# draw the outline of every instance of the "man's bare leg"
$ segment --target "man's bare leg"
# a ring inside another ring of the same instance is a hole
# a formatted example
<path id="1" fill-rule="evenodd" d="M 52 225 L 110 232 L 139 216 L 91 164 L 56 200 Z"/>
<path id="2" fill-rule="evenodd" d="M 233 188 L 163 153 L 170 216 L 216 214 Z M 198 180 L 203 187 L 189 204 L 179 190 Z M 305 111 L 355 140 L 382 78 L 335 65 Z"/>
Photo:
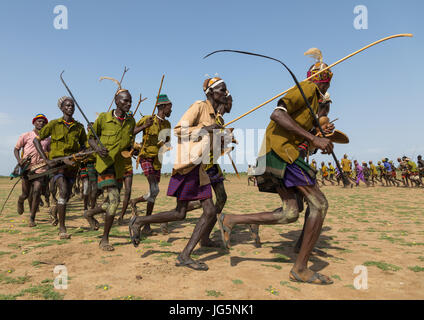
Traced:
<path id="1" fill-rule="evenodd" d="M 20 216 L 21 215 L 24 213 L 24 203 L 27 198 L 28 200 L 31 185 L 29 180 L 24 178 L 21 180 L 22 190 L 22 194 L 19 196 L 17 204 L 17 212 Z"/>
<path id="2" fill-rule="evenodd" d="M 214 204 L 216 215 L 212 219 L 208 220 L 209 224 L 205 228 L 205 230 L 200 241 L 200 245 L 204 247 L 221 247 L 218 243 L 213 242 L 210 238 L 210 234 L 217 221 L 217 215 L 221 213 L 224 207 L 227 200 L 227 195 L 225 189 L 223 181 L 218 183 L 214 183 L 212 186 L 214 190 L 216 198 L 216 203 Z"/>
<path id="3" fill-rule="evenodd" d="M 132 176 L 127 176 L 124 178 L 124 182 L 125 190 L 124 196 L 121 213 L 120 214 L 118 220 L 118 224 L 121 225 L 122 225 L 123 222 L 123 218 L 127 210 L 131 195 L 132 188 L 133 176 L 131 175 Z"/>
<path id="4" fill-rule="evenodd" d="M 319 237 L 326 212 L 328 208 L 328 203 L 324 195 L 319 189 L 317 185 L 313 186 L 302 186 L 296 187 L 304 196 L 307 200 L 310 211 L 309 215 L 306 221 L 305 230 L 299 254 L 293 267 L 290 273 L 292 280 L 305 282 L 310 281 L 315 283 L 328 284 L 332 283 L 331 279 L 326 276 L 318 274 L 307 268 L 307 264 L 311 253 Z M 297 200 L 293 189 L 284 189 L 278 188 L 278 192 L 284 204 L 284 210 L 280 208 L 271 212 L 266 212 L 254 214 L 240 215 L 225 215 L 222 221 L 223 227 L 231 232 L 234 225 L 246 223 L 251 224 L 285 224 L 293 222 L 297 220 L 299 215 L 299 210 Z M 227 247 L 229 243 L 229 232 L 224 231 L 224 242 Z"/>
<path id="5" fill-rule="evenodd" d="M 35 180 L 34 182 L 33 180 L 32 194 L 33 194 L 31 206 L 31 210 L 29 222 L 29 227 L 34 227 L 36 226 L 35 219 L 37 210 L 40 202 L 41 196 L 42 186 L 41 181 L 37 180 Z"/>
<path id="6" fill-rule="evenodd" d="M 64 177 L 60 177 L 56 179 L 56 181 L 59 191 L 59 198 L 57 204 L 57 209 L 59 224 L 59 235 L 61 239 L 68 239 L 71 237 L 70 234 L 67 234 L 67 230 L 65 225 L 66 211 L 66 204 L 69 198 L 69 194 L 67 194 L 71 191 L 72 185 L 73 184 L 68 183 Z"/>
<path id="7" fill-rule="evenodd" d="M 101 240 L 99 244 L 100 248 L 105 251 L 112 251 L 114 250 L 113 246 L 109 244 L 109 234 L 113 224 L 115 216 L 120 200 L 120 196 L 118 188 L 114 187 L 107 187 L 106 190 L 108 195 L 109 201 L 108 205 L 105 209 L 105 217 L 104 232 Z"/>
<path id="8" fill-rule="evenodd" d="M 332 283 L 331 279 L 327 276 L 316 274 L 311 270 L 307 268 L 308 261 L 312 251 L 320 235 L 325 216 L 328 209 L 328 203 L 324 195 L 317 186 L 299 186 L 298 188 L 303 194 L 307 200 L 310 209 L 310 213 L 306 221 L 305 232 L 301 247 L 300 252 L 290 273 L 296 278 L 293 280 L 299 280 L 298 277 L 303 281 L 307 281 L 317 278 L 312 282 L 329 284 Z"/>
<path id="9" fill-rule="evenodd" d="M 138 246 L 139 242 L 140 235 L 140 231 L 141 227 L 147 224 L 158 223 L 165 223 L 175 221 L 180 221 L 185 219 L 188 205 L 188 201 L 177 201 L 177 205 L 175 209 L 170 211 L 162 212 L 146 216 L 133 216 L 130 221 L 129 226 L 130 233 L 132 241 L 134 246 Z"/>
<path id="10" fill-rule="evenodd" d="M 208 233 L 209 227 L 214 219 L 216 219 L 216 215 L 215 206 L 211 198 L 205 200 L 201 200 L 203 212 L 200 218 L 195 227 L 192 235 L 189 241 L 186 246 L 183 250 L 178 256 L 176 266 L 186 266 L 193 269 L 197 270 L 204 271 L 208 270 L 208 266 L 204 263 L 193 260 L 190 256 L 195 247 L 203 236 L 205 238 L 205 234 L 209 237 Z"/>

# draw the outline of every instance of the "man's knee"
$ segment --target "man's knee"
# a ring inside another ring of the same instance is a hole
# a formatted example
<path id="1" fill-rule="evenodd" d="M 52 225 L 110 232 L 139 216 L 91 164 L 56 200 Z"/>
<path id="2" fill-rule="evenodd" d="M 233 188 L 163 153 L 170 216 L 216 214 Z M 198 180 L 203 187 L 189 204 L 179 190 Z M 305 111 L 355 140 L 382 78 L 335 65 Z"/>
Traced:
<path id="1" fill-rule="evenodd" d="M 86 196 L 89 194 L 89 183 L 88 179 L 84 179 L 83 182 L 83 195 Z"/>
<path id="2" fill-rule="evenodd" d="M 283 224 L 292 223 L 298 220 L 299 216 L 299 209 L 296 207 L 292 206 L 288 206 L 283 210 L 281 207 L 279 211 L 278 211 L 274 213 L 275 216 L 277 220 L 277 223 Z"/>
<path id="3" fill-rule="evenodd" d="M 176 220 L 179 221 L 184 220 L 186 216 L 186 210 L 176 210 L 175 213 Z"/>
<path id="4" fill-rule="evenodd" d="M 216 198 L 216 213 L 220 213 L 223 209 L 227 200 L 227 195 L 225 192 L 218 195 L 217 193 Z"/>
<path id="5" fill-rule="evenodd" d="M 329 206 L 328 201 L 325 196 L 321 196 L 323 197 L 316 197 L 313 202 L 313 205 L 318 213 L 319 213 L 324 220 L 325 217 Z"/>
<path id="6" fill-rule="evenodd" d="M 158 195 L 160 190 L 159 189 L 159 184 L 156 182 L 154 182 L 150 184 L 150 191 L 145 199 L 149 202 L 155 202 L 156 198 Z"/>
<path id="7" fill-rule="evenodd" d="M 290 207 L 288 207 L 286 213 L 286 218 L 288 223 L 291 223 L 297 221 L 299 217 L 299 212 L 298 208 Z"/>

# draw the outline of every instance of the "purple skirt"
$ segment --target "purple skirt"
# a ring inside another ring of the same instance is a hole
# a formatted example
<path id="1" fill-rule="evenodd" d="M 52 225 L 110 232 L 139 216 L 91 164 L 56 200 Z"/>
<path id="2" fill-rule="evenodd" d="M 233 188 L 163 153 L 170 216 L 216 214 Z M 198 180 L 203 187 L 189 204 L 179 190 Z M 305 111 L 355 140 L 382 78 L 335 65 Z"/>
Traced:
<path id="1" fill-rule="evenodd" d="M 203 200 L 207 199 L 212 198 L 212 193 L 211 184 L 200 186 L 199 176 L 199 172 L 200 164 L 187 174 L 183 175 L 179 174 L 172 175 L 170 180 L 167 192 L 167 196 L 173 196 L 182 201 Z"/>
<path id="2" fill-rule="evenodd" d="M 291 187 L 300 186 L 311 186 L 316 184 L 316 180 L 311 178 L 308 174 L 297 165 L 295 163 L 291 164 L 287 164 L 283 180 L 284 184 L 287 188 Z"/>
<path id="3" fill-rule="evenodd" d="M 217 164 L 216 164 L 206 171 L 206 172 L 208 175 L 211 182 L 211 185 L 213 185 L 224 181 L 224 178 L 220 169 Z"/>

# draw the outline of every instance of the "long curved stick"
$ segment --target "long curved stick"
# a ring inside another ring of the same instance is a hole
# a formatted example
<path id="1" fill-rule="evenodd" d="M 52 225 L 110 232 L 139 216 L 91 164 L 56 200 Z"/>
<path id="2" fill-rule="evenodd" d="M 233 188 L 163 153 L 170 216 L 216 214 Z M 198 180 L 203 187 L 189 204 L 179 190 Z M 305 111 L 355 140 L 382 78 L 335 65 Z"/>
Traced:
<path id="1" fill-rule="evenodd" d="M 60 78 L 63 84 L 73 100 L 75 104 L 86 121 L 88 126 L 93 134 L 97 140 L 97 141 L 102 148 L 104 148 L 104 147 L 96 133 L 93 127 L 88 119 L 80 107 L 69 88 L 65 82 L 62 76 L 64 72 L 63 70 L 61 74 L 60 73 Z"/>
<path id="2" fill-rule="evenodd" d="M 318 72 L 316 73 L 312 76 L 305 79 L 304 81 L 309 80 L 313 77 L 336 65 L 357 54 L 377 44 L 390 39 L 400 37 L 411 37 L 414 35 L 412 34 L 407 33 L 405 34 L 400 34 L 389 36 L 374 42 L 358 50 L 339 60 Z M 272 101 L 280 97 L 289 91 L 291 88 L 281 93 L 266 101 L 233 120 L 227 123 L 224 127 L 225 127 L 238 120 L 267 104 Z"/>
<path id="3" fill-rule="evenodd" d="M 21 181 L 22 177 L 19 177 L 19 178 L 13 186 L 10 191 L 0 211 L 0 215 L 2 213 L 5 206 L 11 195 L 17 184 Z"/>
<path id="4" fill-rule="evenodd" d="M 303 90 L 294 74 L 286 64 L 279 60 L 275 58 L 255 53 L 243 51 L 235 50 L 220 50 L 212 53 L 206 56 L 205 58 L 215 53 L 220 52 L 232 52 L 261 57 L 275 61 L 283 65 L 285 69 L 289 72 L 302 96 L 315 124 L 318 128 L 324 138 L 327 138 L 318 120 L 317 116 L 314 112 L 308 100 L 305 95 Z M 333 150 L 331 154 L 336 164 L 337 168 L 341 171 L 341 167 L 339 162 Z M 342 175 L 343 184 L 346 188 L 349 184 L 347 178 Z"/>
<path id="5" fill-rule="evenodd" d="M 153 117 L 157 106 L 158 101 L 161 91 L 163 83 L 163 82 L 165 75 L 163 75 L 161 79 L 160 87 L 158 93 L 156 101 L 153 110 L 152 115 Z M 141 152 L 143 149 L 147 140 L 147 139 L 148 138 L 144 139 L 143 144 L 140 150 L 140 152 L 137 158 L 136 163 L 136 169 L 138 169 L 139 159 L 141 155 Z M 145 134 L 147 135 L 149 130 L 148 129 L 150 128 L 146 128 L 146 130 Z M 143 135 L 144 137 L 144 134 Z"/>

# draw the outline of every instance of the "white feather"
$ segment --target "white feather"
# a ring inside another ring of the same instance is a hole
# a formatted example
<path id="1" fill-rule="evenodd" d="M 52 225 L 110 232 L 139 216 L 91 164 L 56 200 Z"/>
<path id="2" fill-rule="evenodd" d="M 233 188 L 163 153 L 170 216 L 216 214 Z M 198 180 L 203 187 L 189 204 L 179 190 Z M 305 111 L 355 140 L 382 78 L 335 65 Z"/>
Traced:
<path id="1" fill-rule="evenodd" d="M 304 55 L 309 55 L 313 58 L 317 60 L 318 62 L 322 62 L 323 59 L 321 50 L 320 50 L 317 48 L 311 48 L 305 52 Z"/>

